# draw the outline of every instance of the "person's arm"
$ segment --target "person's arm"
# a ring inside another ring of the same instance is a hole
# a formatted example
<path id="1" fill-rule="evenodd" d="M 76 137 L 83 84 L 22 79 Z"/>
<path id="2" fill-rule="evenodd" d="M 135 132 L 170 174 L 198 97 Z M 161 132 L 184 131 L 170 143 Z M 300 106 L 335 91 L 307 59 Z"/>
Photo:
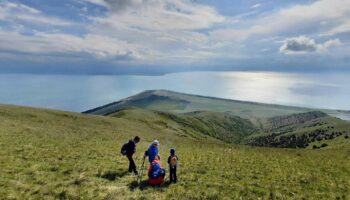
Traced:
<path id="1" fill-rule="evenodd" d="M 131 144 L 132 149 L 131 147 L 133 153 L 137 152 L 136 151 L 136 146 L 135 142 L 132 142 L 132 146 Z"/>
<path id="2" fill-rule="evenodd" d="M 151 177 L 152 167 L 152 165 L 150 165 L 147 173 L 149 177 Z"/>
<path id="3" fill-rule="evenodd" d="M 168 163 L 169 164 L 170 164 L 171 156 L 169 156 L 167 161 Z"/>

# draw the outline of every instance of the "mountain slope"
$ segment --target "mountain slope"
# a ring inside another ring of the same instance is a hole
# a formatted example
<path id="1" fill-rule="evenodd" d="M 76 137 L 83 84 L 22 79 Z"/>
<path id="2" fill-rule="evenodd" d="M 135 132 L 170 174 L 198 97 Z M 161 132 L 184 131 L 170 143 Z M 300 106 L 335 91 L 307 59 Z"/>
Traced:
<path id="1" fill-rule="evenodd" d="M 307 150 L 258 148 L 238 145 L 230 145 L 202 134 L 204 137 L 194 137 L 184 132 L 167 128 L 162 125 L 152 121 L 154 116 L 168 123 L 169 116 L 159 117 L 159 113 L 152 112 L 136 109 L 118 113 L 113 117 L 106 117 L 34 108 L 0 105 L 0 199 L 176 199 L 180 197 L 186 199 L 333 199 L 350 199 L 350 160 L 348 147 L 333 149 Z M 136 162 L 140 167 L 142 155 L 152 140 L 156 139 L 160 141 L 160 154 L 162 158 L 163 165 L 167 168 L 165 161 L 171 147 L 175 147 L 180 160 L 178 171 L 179 183 L 171 185 L 166 184 L 158 188 L 147 187 L 145 181 L 147 177 L 143 176 L 143 180 L 140 186 L 135 183 L 136 177 L 127 173 L 127 159 L 119 155 L 119 151 L 122 144 L 136 135 L 140 135 L 142 141 L 137 145 Z M 189 114 L 200 118 L 208 113 L 193 113 Z"/>
<path id="2" fill-rule="evenodd" d="M 248 119 L 257 124 L 257 118 L 267 118 L 284 115 L 313 111 L 318 110 L 333 116 L 338 116 L 343 118 L 349 115 L 346 111 L 342 111 L 318 109 L 313 109 L 288 106 L 276 105 L 232 100 L 186 94 L 164 90 L 149 90 L 127 98 L 99 107 L 83 112 L 85 113 L 101 115 L 106 115 L 127 107 L 136 107 L 161 111 L 168 112 L 182 113 L 202 110 L 203 111 L 225 112 L 229 111 L 233 115 Z"/>
<path id="3" fill-rule="evenodd" d="M 228 113 L 222 113 L 207 111 L 199 111 L 187 113 L 169 113 L 137 108 L 126 108 L 116 112 L 108 115 L 108 116 L 122 118 L 145 123 L 150 127 L 160 128 L 175 131 L 183 136 L 202 137 L 204 135 L 216 138 L 229 143 L 240 143 L 242 139 L 258 131 L 250 121 L 241 118 Z"/>
<path id="4" fill-rule="evenodd" d="M 110 116 L 117 115 L 128 110 L 129 114 L 131 113 L 130 106 L 134 106 L 134 118 L 138 114 L 141 121 L 147 121 L 149 126 L 160 124 L 168 128 L 172 128 L 167 124 L 176 124 L 177 128 L 175 131 L 195 135 L 197 134 L 210 136 L 221 140 L 225 142 L 247 144 L 261 146 L 277 147 L 300 148 L 309 148 L 314 145 L 318 147 L 336 148 L 338 146 L 347 146 L 347 141 L 345 137 L 350 134 L 350 123 L 326 114 L 325 112 L 333 115 L 343 111 L 325 110 L 315 110 L 304 108 L 254 103 L 229 100 L 185 94 L 162 90 L 152 90 L 143 92 L 139 94 L 108 105 L 99 107 L 85 112 L 90 113 Z M 334 130 L 326 130 L 324 126 L 326 123 L 330 127 L 334 127 Z M 153 117 L 156 120 L 150 121 Z"/>
<path id="5" fill-rule="evenodd" d="M 247 143 L 252 145 L 274 147 L 303 148 L 310 147 L 317 148 L 322 147 L 333 148 L 350 144 L 350 140 L 346 139 L 350 136 L 350 123 L 328 115 L 318 111 L 314 111 L 312 112 L 302 113 L 275 117 L 265 120 L 264 126 L 264 130 L 257 134 L 248 136 Z"/>

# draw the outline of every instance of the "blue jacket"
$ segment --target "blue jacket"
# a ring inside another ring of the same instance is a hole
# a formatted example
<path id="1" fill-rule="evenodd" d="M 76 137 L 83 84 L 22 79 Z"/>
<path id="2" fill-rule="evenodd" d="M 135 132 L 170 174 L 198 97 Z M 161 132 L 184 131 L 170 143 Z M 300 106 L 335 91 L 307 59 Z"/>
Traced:
<path id="1" fill-rule="evenodd" d="M 151 144 L 148 149 L 147 152 L 147 154 L 149 158 L 149 162 L 152 163 L 155 158 L 156 155 L 158 155 L 158 147 L 156 147 L 152 144 Z"/>

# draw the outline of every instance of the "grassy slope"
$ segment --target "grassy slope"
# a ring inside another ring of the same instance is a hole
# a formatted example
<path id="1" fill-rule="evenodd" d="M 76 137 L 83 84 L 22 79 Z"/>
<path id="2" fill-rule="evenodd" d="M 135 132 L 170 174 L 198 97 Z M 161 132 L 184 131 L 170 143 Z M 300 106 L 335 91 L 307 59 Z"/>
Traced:
<path id="1" fill-rule="evenodd" d="M 183 132 L 170 129 L 165 129 L 160 125 L 151 125 L 146 122 L 122 117 L 110 117 L 90 116 L 67 112 L 0 105 L 0 199 L 46 199 L 63 198 L 118 199 L 176 199 L 180 197 L 184 199 L 233 199 L 241 197 L 248 199 L 267 198 L 276 199 L 350 199 L 350 153 L 348 148 L 338 149 L 303 150 L 257 148 L 235 145 L 228 145 L 214 139 L 210 140 L 204 137 L 185 136 Z M 163 159 L 167 157 L 169 147 L 176 147 L 180 159 L 179 170 L 179 183 L 175 185 L 166 185 L 159 188 L 144 187 L 140 188 L 134 188 L 135 177 L 125 173 L 127 166 L 127 160 L 118 154 L 121 145 L 135 134 L 140 135 L 142 140 L 138 146 L 137 161 L 139 165 L 141 155 L 151 141 L 156 138 L 161 141 L 160 154 Z"/>
<path id="2" fill-rule="evenodd" d="M 333 117 L 327 115 L 323 113 L 317 111 L 315 112 L 304 113 L 270 118 L 266 120 L 262 120 L 264 130 L 255 134 L 248 136 L 244 141 L 248 141 L 253 138 L 264 137 L 268 137 L 272 135 L 270 134 L 275 134 L 275 140 L 277 140 L 282 136 L 295 136 L 299 137 L 304 135 L 308 135 L 313 133 L 317 133 L 317 137 L 323 137 L 318 141 L 309 143 L 308 148 L 312 148 L 314 144 L 315 145 L 319 146 L 322 144 L 327 144 L 327 148 L 341 148 L 345 147 L 350 146 L 350 139 L 346 139 L 345 136 L 350 136 L 350 123 L 346 121 Z M 264 146 L 274 146 L 265 142 Z M 330 139 L 329 136 L 333 134 L 334 139 Z M 337 135 L 336 133 L 341 133 Z"/>
<path id="3" fill-rule="evenodd" d="M 321 128 L 325 130 L 329 134 L 335 132 L 340 132 L 345 133 L 340 136 L 332 140 L 328 140 L 314 141 L 316 142 L 310 144 L 309 147 L 310 149 L 314 145 L 320 146 L 321 144 L 325 144 L 329 145 L 325 148 L 349 148 L 350 146 L 350 138 L 346 139 L 345 140 L 345 136 L 346 136 L 350 137 L 350 126 L 349 122 L 341 120 L 332 117 L 328 117 L 322 120 L 326 123 L 321 127 L 319 129 Z M 298 134 L 306 130 L 300 130 L 300 131 L 296 133 Z"/>
<path id="4" fill-rule="evenodd" d="M 203 135 L 210 136 L 226 142 L 235 143 L 239 143 L 245 137 L 249 135 L 254 134 L 257 130 L 250 121 L 234 116 L 229 113 L 222 113 L 206 111 L 199 111 L 182 114 L 169 113 L 137 108 L 127 108 L 111 114 L 108 116 L 122 118 L 132 120 L 130 121 L 142 122 L 156 129 L 171 130 L 175 132 L 175 134 L 181 133 L 180 136 L 191 136 L 197 138 L 199 137 L 203 138 Z"/>

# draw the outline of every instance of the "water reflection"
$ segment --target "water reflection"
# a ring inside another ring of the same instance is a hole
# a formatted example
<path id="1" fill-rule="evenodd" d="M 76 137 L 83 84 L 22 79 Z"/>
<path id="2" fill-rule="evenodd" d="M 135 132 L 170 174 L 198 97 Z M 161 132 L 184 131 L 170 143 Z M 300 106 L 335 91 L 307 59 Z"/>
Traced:
<path id="1" fill-rule="evenodd" d="M 152 89 L 165 89 L 188 93 L 234 99 L 259 102 L 322 108 L 345 109 L 350 111 L 350 85 L 348 81 L 349 73 L 330 73 L 308 74 L 264 72 L 191 72 L 189 73 L 182 73 L 170 74 L 162 76 L 76 76 L 54 75 L 0 75 L 0 102 L 2 103 L 44 107 L 75 111 L 81 111 L 104 104 L 109 103 L 145 90 Z"/>

